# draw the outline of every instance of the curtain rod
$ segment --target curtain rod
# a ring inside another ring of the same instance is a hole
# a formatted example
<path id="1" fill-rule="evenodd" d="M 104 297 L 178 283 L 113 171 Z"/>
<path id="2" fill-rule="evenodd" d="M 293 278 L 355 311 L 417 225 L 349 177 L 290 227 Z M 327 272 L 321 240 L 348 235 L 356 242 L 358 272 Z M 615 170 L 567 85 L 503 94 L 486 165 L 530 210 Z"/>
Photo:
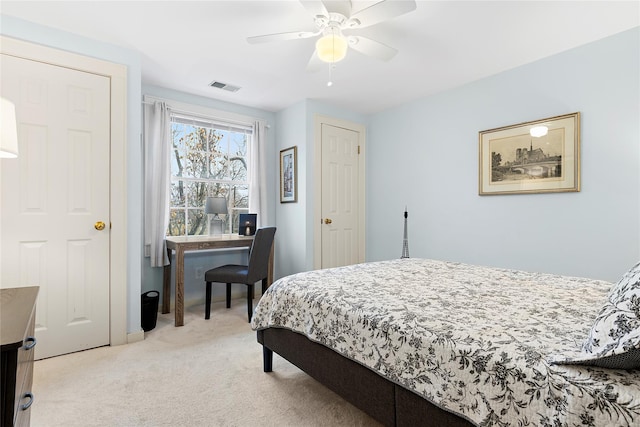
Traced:
<path id="1" fill-rule="evenodd" d="M 246 122 L 227 118 L 214 117 L 210 117 L 202 115 L 202 113 L 198 113 L 190 111 L 182 110 L 171 107 L 171 101 L 161 99 L 157 99 L 157 101 L 144 101 L 140 102 L 144 105 L 152 105 L 156 102 L 165 102 L 169 107 L 172 111 L 178 114 L 185 114 L 194 116 L 206 119 L 210 119 L 212 118 L 218 120 L 240 125 L 246 125 L 251 124 Z M 269 129 L 272 127 L 265 121 L 265 128 Z M 251 119 L 259 121 L 264 121 L 263 119 L 254 118 L 248 117 Z M 209 107 L 202 107 L 205 108 L 211 108 Z"/>

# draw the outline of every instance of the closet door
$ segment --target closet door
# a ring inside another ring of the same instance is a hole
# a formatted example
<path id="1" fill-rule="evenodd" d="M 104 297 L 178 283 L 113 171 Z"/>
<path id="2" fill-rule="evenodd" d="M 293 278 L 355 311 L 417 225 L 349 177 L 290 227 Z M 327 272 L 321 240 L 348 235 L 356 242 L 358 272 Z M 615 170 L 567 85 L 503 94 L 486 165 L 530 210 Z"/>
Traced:
<path id="1" fill-rule="evenodd" d="M 1 60 L 1 95 L 15 103 L 18 123 L 19 155 L 17 159 L 3 159 L 1 165 L 1 260 L 0 287 L 40 286 L 36 316 L 36 359 L 54 356 L 109 344 L 110 301 L 110 79 L 104 76 L 3 54 Z"/>
<path id="2" fill-rule="evenodd" d="M 321 268 L 329 268 L 353 264 L 365 261 L 362 247 L 364 225 L 361 221 L 360 208 L 360 140 L 360 135 L 358 131 L 322 123 L 321 128 L 322 159 L 321 224 L 322 255 Z"/>

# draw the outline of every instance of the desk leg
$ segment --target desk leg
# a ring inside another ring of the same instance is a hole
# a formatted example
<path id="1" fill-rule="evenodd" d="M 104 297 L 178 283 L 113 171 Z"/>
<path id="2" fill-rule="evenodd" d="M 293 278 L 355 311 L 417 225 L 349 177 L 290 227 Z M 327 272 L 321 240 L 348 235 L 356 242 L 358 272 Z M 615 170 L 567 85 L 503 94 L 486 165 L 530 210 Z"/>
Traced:
<path id="1" fill-rule="evenodd" d="M 184 326 L 184 249 L 179 246 L 176 250 L 175 286 L 175 326 Z"/>
<path id="2" fill-rule="evenodd" d="M 171 282 L 171 266 L 172 250 L 167 247 L 167 252 L 169 260 L 169 265 L 164 266 L 163 277 L 163 283 L 162 306 L 162 313 L 164 314 L 170 312 L 170 304 Z"/>

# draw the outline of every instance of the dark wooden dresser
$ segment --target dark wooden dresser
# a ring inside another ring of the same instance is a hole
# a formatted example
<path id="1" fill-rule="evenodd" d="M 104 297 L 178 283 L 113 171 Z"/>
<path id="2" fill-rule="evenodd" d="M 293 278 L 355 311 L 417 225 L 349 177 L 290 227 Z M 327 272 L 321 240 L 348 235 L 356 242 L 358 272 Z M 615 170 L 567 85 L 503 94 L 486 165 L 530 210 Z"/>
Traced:
<path id="1" fill-rule="evenodd" d="M 28 426 L 30 422 L 30 407 L 33 402 L 34 397 L 31 390 L 33 376 L 34 348 L 36 342 L 34 334 L 35 322 L 35 310 L 38 286 L 20 288 L 0 289 L 0 334 L 1 350 L 0 379 L 0 422 L 2 427 L 13 426 Z"/>

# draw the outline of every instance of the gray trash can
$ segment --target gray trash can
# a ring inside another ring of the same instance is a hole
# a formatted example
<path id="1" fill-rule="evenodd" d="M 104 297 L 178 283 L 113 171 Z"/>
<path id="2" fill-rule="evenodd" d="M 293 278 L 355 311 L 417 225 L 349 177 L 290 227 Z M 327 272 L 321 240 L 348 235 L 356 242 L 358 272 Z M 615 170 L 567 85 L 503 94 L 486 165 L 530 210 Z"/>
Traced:
<path id="1" fill-rule="evenodd" d="M 154 290 L 143 293 L 141 297 L 141 326 L 145 332 L 152 330 L 156 327 L 157 317 L 159 302 L 159 292 Z"/>

